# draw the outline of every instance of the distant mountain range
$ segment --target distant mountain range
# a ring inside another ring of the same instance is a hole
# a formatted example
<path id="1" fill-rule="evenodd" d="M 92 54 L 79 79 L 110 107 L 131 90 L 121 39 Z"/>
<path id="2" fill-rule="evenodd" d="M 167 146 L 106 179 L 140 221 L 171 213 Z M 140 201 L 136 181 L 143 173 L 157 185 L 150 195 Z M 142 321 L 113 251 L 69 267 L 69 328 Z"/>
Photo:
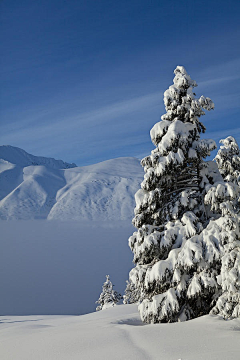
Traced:
<path id="1" fill-rule="evenodd" d="M 92 165 L 83 167 L 50 158 L 34 156 L 21 149 L 10 146 L 0 146 L 0 219 L 5 220 L 22 219 L 99 220 L 104 221 L 127 220 L 132 218 L 135 205 L 134 194 L 138 190 L 143 179 L 143 170 L 138 159 L 129 157 L 113 159 Z"/>

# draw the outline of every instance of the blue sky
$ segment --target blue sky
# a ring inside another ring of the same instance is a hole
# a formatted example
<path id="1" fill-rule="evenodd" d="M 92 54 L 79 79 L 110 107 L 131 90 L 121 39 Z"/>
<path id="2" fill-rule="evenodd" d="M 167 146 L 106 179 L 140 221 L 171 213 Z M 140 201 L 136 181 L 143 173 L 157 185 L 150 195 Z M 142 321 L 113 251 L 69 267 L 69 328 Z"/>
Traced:
<path id="1" fill-rule="evenodd" d="M 240 0 L 167 1 L 155 0 L 151 1 L 65 0 L 3 0 L 0 4 L 1 19 L 0 30 L 1 54 L 0 78 L 1 82 L 0 111 L 0 145 L 7 144 L 20 147 L 35 155 L 49 156 L 71 162 L 75 162 L 80 166 L 91 164 L 111 158 L 123 156 L 143 157 L 149 153 L 153 147 L 148 132 L 164 112 L 163 99 L 163 92 L 172 84 L 174 67 L 182 64 L 199 86 L 196 90 L 197 96 L 207 95 L 215 102 L 215 110 L 208 113 L 201 119 L 207 128 L 206 136 L 217 141 L 224 136 L 234 135 L 240 145 L 240 28 L 239 24 L 240 10 Z"/>

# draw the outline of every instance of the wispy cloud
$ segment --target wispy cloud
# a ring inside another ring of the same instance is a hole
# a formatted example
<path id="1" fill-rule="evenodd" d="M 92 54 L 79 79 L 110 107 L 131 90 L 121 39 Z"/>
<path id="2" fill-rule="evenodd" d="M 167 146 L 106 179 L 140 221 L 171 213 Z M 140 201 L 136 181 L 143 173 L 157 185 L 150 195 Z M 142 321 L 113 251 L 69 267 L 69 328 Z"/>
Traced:
<path id="1" fill-rule="evenodd" d="M 202 87 L 206 87 L 219 85 L 224 83 L 226 82 L 235 81 L 239 79 L 240 79 L 240 75 L 237 74 L 233 76 L 224 77 L 212 78 L 208 80 L 198 82 L 198 85 Z"/>
<path id="2" fill-rule="evenodd" d="M 235 137 L 237 141 L 239 144 L 240 146 L 240 127 L 236 128 L 217 131 L 208 132 L 204 137 L 211 138 L 215 140 L 216 141 L 220 141 L 218 140 L 228 137 L 226 136 L 231 136 Z"/>
<path id="3" fill-rule="evenodd" d="M 12 139 L 17 136 L 18 138 L 35 135 L 42 136 L 44 135 L 49 136 L 53 136 L 50 132 L 54 129 L 59 133 L 71 130 L 73 131 L 80 126 L 86 126 L 90 127 L 100 123 L 103 124 L 114 118 L 118 118 L 136 111 L 140 111 L 149 107 L 156 106 L 161 103 L 162 94 L 158 92 L 119 102 L 114 103 L 105 107 L 101 107 L 95 110 L 78 114 L 74 116 L 66 116 L 58 122 L 56 118 L 51 122 L 44 124 L 37 122 L 40 116 L 44 117 L 45 116 L 54 115 L 54 109 L 43 109 L 41 116 L 38 112 L 34 118 L 31 118 L 31 127 L 28 119 L 23 120 L 20 125 L 21 129 L 18 128 L 14 131 L 12 124 L 2 127 L 1 138 L 5 137 Z"/>
<path id="4" fill-rule="evenodd" d="M 12 119 L 12 121 L 4 123 L 1 127 L 0 142 L 21 147 L 30 152 L 40 155 L 61 157 L 65 160 L 79 163 L 80 159 L 93 157 L 92 163 L 98 161 L 97 155 L 107 158 L 118 156 L 127 156 L 140 154 L 136 157 L 142 158 L 151 151 L 152 146 L 149 135 L 149 131 L 152 125 L 157 122 L 161 115 L 165 112 L 163 102 L 163 93 L 158 91 L 148 93 L 144 95 L 124 99 L 125 92 L 123 90 L 118 96 L 124 100 L 113 102 L 111 94 L 107 98 L 104 93 L 105 106 L 101 106 L 101 102 L 94 102 L 84 105 L 84 99 L 79 99 L 74 92 L 62 101 L 57 96 L 52 99 L 45 100 L 45 104 L 32 104 L 32 107 L 15 109 L 4 114 L 6 119 Z M 207 137 L 212 138 L 216 141 L 231 134 L 239 140 L 239 130 L 235 114 L 235 120 L 231 120 L 228 125 L 232 126 L 233 130 L 210 131 L 215 127 L 219 129 L 225 127 L 224 118 L 240 106 L 240 93 L 236 86 L 231 86 L 238 83 L 240 77 L 236 71 L 239 60 L 228 63 L 227 68 L 231 69 L 228 74 L 223 64 L 217 68 L 209 68 L 196 77 L 203 80 L 198 83 L 200 88 L 196 89 L 197 96 L 204 95 L 212 98 L 216 106 L 216 110 L 202 119 L 203 123 L 207 123 Z M 131 94 L 136 94 L 136 88 Z M 88 110 L 94 106 L 94 110 Z M 170 80 L 168 85 L 172 85 Z M 69 155 L 64 158 L 65 154 Z M 128 94 L 132 92 L 128 90 Z"/>
<path id="5" fill-rule="evenodd" d="M 202 81 L 198 82 L 199 88 L 195 91 L 199 94 L 203 93 L 205 96 L 210 96 L 215 104 L 215 109 L 213 117 L 218 116 L 220 111 L 225 111 L 227 110 L 232 111 L 235 109 L 240 107 L 240 89 L 239 85 L 240 75 L 240 58 L 237 58 L 231 61 L 222 63 L 218 65 L 208 67 L 201 71 L 198 76 Z"/>
<path id="6" fill-rule="evenodd" d="M 144 134 L 139 134 L 139 129 L 141 129 L 148 114 L 154 111 L 159 114 L 159 109 L 162 104 L 162 94 L 158 92 L 154 92 L 146 95 L 113 103 L 103 107 L 100 107 L 92 111 L 83 112 L 79 114 L 70 116 L 66 114 L 59 121 L 52 108 L 43 110 L 41 115 L 37 112 L 36 116 L 30 119 L 28 118 L 23 121 L 16 127 L 11 124 L 5 124 L 1 131 L 0 140 L 1 144 L 9 144 L 22 147 L 20 144 L 25 144 L 23 147 L 27 150 L 30 148 L 37 152 L 41 150 L 43 155 L 54 156 L 59 153 L 65 148 L 66 153 L 71 147 L 71 151 L 79 151 L 79 143 L 82 148 L 81 152 L 91 151 L 98 152 L 110 151 L 136 144 L 140 144 L 147 140 Z M 50 113 L 51 121 L 39 121 L 39 116 L 48 117 Z M 67 107 L 72 108 L 68 103 Z M 45 149 L 44 153 L 41 149 Z M 154 120 L 157 120 L 156 115 Z M 111 158 L 111 153 L 108 157 Z M 76 161 L 76 159 L 70 161 Z"/>
<path id="7" fill-rule="evenodd" d="M 217 79 L 222 79 L 231 77 L 232 78 L 239 78 L 240 66 L 240 58 L 236 58 L 234 59 L 226 62 L 222 62 L 217 65 L 217 64 L 212 65 L 207 67 L 200 72 L 199 73 L 198 78 L 201 79 L 206 79 L 206 80 L 210 78 Z"/>

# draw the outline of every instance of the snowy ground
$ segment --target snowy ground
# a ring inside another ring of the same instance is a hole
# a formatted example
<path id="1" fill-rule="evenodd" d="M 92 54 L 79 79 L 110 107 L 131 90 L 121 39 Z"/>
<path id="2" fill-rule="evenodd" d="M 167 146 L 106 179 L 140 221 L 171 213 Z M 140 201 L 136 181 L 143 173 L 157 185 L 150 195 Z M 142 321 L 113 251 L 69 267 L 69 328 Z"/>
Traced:
<path id="1" fill-rule="evenodd" d="M 1 359 L 8 360 L 64 360 L 76 359 L 87 360 L 115 360 L 119 359 L 124 360 L 229 360 L 238 360 L 240 351 L 240 320 L 224 321 L 217 317 L 206 316 L 184 323 L 148 325 L 143 325 L 140 320 L 136 305 L 122 305 L 95 313 L 79 316 L 28 316 L 18 317 L 6 316 L 0 318 L 0 353 Z"/>

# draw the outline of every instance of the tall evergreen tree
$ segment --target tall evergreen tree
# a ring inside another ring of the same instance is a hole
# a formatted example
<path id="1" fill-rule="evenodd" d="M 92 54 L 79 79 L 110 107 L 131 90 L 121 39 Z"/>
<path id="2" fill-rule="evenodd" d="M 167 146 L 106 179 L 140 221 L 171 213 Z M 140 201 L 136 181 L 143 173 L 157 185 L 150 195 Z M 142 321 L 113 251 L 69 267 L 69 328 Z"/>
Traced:
<path id="1" fill-rule="evenodd" d="M 222 217 L 217 220 L 218 225 L 221 230 L 220 236 L 221 258 L 221 272 L 217 279 L 220 286 L 220 295 L 217 300 L 215 307 L 212 309 L 211 313 L 221 315 L 226 319 L 240 317 L 240 235 L 239 218 L 235 212 L 231 201 L 228 201 L 222 204 Z"/>
<path id="2" fill-rule="evenodd" d="M 225 139 L 220 140 L 221 146 L 214 160 L 216 160 L 219 170 L 226 182 L 230 183 L 235 194 L 235 198 L 232 199 L 221 204 L 222 216 L 221 218 L 217 220 L 221 233 L 219 238 L 221 251 L 221 272 L 217 279 L 220 286 L 220 295 L 211 313 L 220 315 L 227 319 L 235 317 L 240 317 L 240 230 L 239 226 L 240 218 L 239 219 L 240 205 L 239 197 L 240 189 L 240 151 L 237 143 L 234 137 L 229 136 Z"/>
<path id="3" fill-rule="evenodd" d="M 156 148 L 141 162 L 145 172 L 144 180 L 135 196 L 136 202 L 135 215 L 133 222 L 137 230 L 129 239 L 129 245 L 134 254 L 134 261 L 136 266 L 129 274 L 130 279 L 133 283 L 145 297 L 139 306 L 140 314 L 143 321 L 148 322 L 171 322 L 193 318 L 208 313 L 214 300 L 214 295 L 219 288 L 216 278 L 220 270 L 220 252 L 218 238 L 213 235 L 219 230 L 215 222 L 208 225 L 209 220 L 214 214 L 219 218 L 220 206 L 223 192 L 224 198 L 231 198 L 231 186 L 220 182 L 213 184 L 218 180 L 222 180 L 217 168 L 212 162 L 207 163 L 202 160 L 217 146 L 213 140 L 200 139 L 200 134 L 206 130 L 198 118 L 205 114 L 204 110 L 210 110 L 215 107 L 210 98 L 201 97 L 197 100 L 192 89 L 198 85 L 190 78 L 183 66 L 178 66 L 175 70 L 174 84 L 164 94 L 164 101 L 166 112 L 159 123 L 155 124 L 150 133 L 152 141 Z"/>
<path id="4" fill-rule="evenodd" d="M 102 310 L 107 308 L 115 306 L 122 298 L 121 294 L 114 290 L 113 289 L 113 285 L 111 281 L 110 280 L 110 276 L 108 275 L 106 275 L 106 280 L 103 285 L 102 288 L 102 294 L 101 292 L 99 299 L 95 302 L 100 305 L 98 307 L 97 305 L 96 311 Z"/>

